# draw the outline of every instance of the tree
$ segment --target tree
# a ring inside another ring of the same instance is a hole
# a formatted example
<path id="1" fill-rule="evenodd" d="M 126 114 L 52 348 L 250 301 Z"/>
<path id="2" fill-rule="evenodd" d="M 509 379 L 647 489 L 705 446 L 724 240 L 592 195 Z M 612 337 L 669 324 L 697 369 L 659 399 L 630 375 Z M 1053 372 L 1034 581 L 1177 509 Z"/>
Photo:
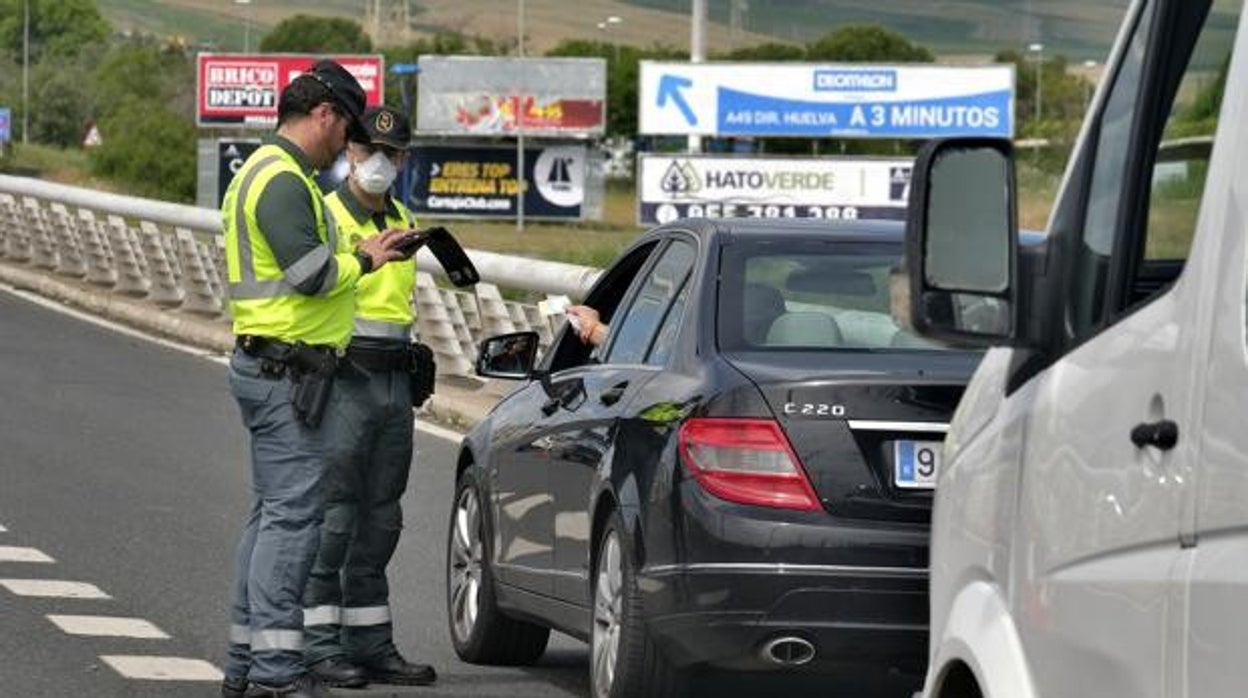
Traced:
<path id="1" fill-rule="evenodd" d="M 934 62 L 934 55 L 926 48 L 910 42 L 904 35 L 879 25 L 852 24 L 843 26 L 810 44 L 806 50 L 808 60 L 848 62 Z"/>
<path id="2" fill-rule="evenodd" d="M 77 59 L 44 59 L 31 72 L 32 104 L 37 105 L 30 115 L 31 137 L 38 142 L 67 147 L 79 147 L 85 127 L 96 113 L 91 81 L 82 79 L 91 72 L 90 66 L 102 51 L 102 46 L 90 54 L 85 53 Z"/>
<path id="3" fill-rule="evenodd" d="M 292 52 L 329 54 L 334 53 L 367 53 L 373 50 L 372 41 L 358 22 L 341 18 L 317 17 L 299 14 L 282 21 L 261 40 L 260 50 L 264 52 Z"/>
<path id="4" fill-rule="evenodd" d="M 91 152 L 90 161 L 94 173 L 118 182 L 136 194 L 170 201 L 193 202 L 196 189 L 196 130 L 193 122 L 169 111 L 164 105 L 154 100 L 128 99 L 98 123 L 104 143 Z"/>
<path id="5" fill-rule="evenodd" d="M 94 0 L 30 0 L 30 34 L 31 62 L 37 62 L 45 56 L 75 56 L 85 47 L 104 42 L 111 35 L 112 28 L 100 13 Z M 24 0 L 0 0 L 0 49 L 21 62 L 23 50 Z"/>
<path id="6" fill-rule="evenodd" d="M 763 44 L 735 49 L 721 56 L 716 56 L 716 59 L 739 61 L 776 62 L 801 61 L 807 58 L 806 49 L 799 45 L 768 42 Z"/>

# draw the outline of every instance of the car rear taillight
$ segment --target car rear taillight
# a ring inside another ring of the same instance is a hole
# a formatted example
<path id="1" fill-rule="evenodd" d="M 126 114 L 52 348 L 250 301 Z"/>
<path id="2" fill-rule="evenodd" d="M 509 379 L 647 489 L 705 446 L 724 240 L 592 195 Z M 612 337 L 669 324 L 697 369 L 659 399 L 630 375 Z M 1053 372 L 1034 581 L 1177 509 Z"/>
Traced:
<path id="1" fill-rule="evenodd" d="M 679 436 L 682 459 L 703 490 L 719 498 L 736 503 L 777 508 L 817 511 L 822 507 L 784 433 L 776 421 L 764 419 L 715 418 L 694 418 L 682 423 Z"/>

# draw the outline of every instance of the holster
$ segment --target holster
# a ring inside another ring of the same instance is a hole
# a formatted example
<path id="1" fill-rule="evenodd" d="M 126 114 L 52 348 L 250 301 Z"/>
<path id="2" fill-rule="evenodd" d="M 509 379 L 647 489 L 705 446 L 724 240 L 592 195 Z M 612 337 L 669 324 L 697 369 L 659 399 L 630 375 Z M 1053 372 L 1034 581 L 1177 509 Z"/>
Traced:
<path id="1" fill-rule="evenodd" d="M 435 391 L 436 371 L 436 365 L 433 352 L 428 346 L 418 342 L 414 342 L 409 345 L 409 354 L 411 362 L 410 371 L 410 384 L 412 405 L 417 408 L 421 407 Z"/>
<path id="2" fill-rule="evenodd" d="M 302 343 L 295 343 L 288 361 L 293 386 L 291 400 L 297 419 L 310 428 L 317 428 L 321 422 L 330 396 L 337 370 L 338 359 L 334 353 L 322 348 L 314 348 Z"/>

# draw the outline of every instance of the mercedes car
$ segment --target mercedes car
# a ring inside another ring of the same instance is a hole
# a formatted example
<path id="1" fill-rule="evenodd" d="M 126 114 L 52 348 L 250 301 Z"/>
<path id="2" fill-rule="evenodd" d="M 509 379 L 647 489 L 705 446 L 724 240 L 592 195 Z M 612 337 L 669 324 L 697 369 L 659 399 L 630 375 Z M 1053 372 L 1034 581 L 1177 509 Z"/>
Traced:
<path id="1" fill-rule="evenodd" d="M 682 220 L 651 230 L 620 255 L 583 300 L 610 326 L 604 343 L 587 345 L 566 325 L 539 360 L 537 334 L 520 332 L 483 341 L 476 367 L 481 375 L 522 381 L 462 442 L 446 560 L 449 630 L 457 654 L 469 663 L 531 664 L 543 654 L 551 628 L 590 643 L 589 680 L 596 698 L 685 695 L 686 680 L 705 672 L 772 672 L 824 679 L 831 690 L 840 676 L 871 677 L 885 694 L 907 695 L 921 686 L 926 652 L 929 520 L 944 431 L 980 355 L 932 344 L 898 327 L 890 317 L 889 282 L 902 257 L 902 225 L 893 221 Z"/>

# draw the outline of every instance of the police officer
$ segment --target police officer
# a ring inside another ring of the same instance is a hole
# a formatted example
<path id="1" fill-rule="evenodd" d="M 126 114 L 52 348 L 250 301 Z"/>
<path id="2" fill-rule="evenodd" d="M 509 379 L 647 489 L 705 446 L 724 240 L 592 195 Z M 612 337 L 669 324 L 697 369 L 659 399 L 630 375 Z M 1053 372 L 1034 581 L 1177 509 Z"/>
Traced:
<path id="1" fill-rule="evenodd" d="M 416 685 L 430 684 L 437 678 L 433 667 L 407 662 L 394 645 L 386 568 L 396 548 L 402 526 L 400 499 L 406 488 L 413 453 L 412 370 L 412 298 L 416 273 L 414 261 L 392 264 L 357 285 L 354 335 L 346 355 L 363 375 L 339 381 L 343 400 L 349 403 L 330 438 L 330 468 L 326 489 L 326 515 L 319 552 L 305 595 L 305 658 L 311 671 L 329 686 L 357 686 L 365 682 Z M 340 249 L 364 244 L 388 229 L 416 227 L 414 216 L 388 193 L 410 145 L 410 128 L 406 117 L 390 108 L 374 107 L 365 112 L 362 120 L 368 139 L 348 145 L 350 175 L 324 202 L 339 234 Z"/>
<path id="2" fill-rule="evenodd" d="M 322 61 L 290 83 L 279 98 L 277 134 L 248 158 L 232 182 L 222 205 L 231 311 L 237 344 L 230 363 L 229 382 L 251 437 L 253 504 L 238 546 L 229 651 L 221 693 L 227 698 L 274 696 L 297 698 L 328 696 L 328 691 L 303 667 L 303 591 L 319 544 L 323 507 L 322 483 L 326 468 L 324 440 L 338 414 L 335 391 L 330 389 L 336 356 L 351 340 L 356 282 L 403 254 L 391 248 L 401 231 L 393 231 L 360 243 L 355 249 L 340 248 L 328 223 L 313 172 L 331 164 L 347 143 L 348 132 L 360 134 L 365 95 L 353 77 L 337 63 Z"/>

